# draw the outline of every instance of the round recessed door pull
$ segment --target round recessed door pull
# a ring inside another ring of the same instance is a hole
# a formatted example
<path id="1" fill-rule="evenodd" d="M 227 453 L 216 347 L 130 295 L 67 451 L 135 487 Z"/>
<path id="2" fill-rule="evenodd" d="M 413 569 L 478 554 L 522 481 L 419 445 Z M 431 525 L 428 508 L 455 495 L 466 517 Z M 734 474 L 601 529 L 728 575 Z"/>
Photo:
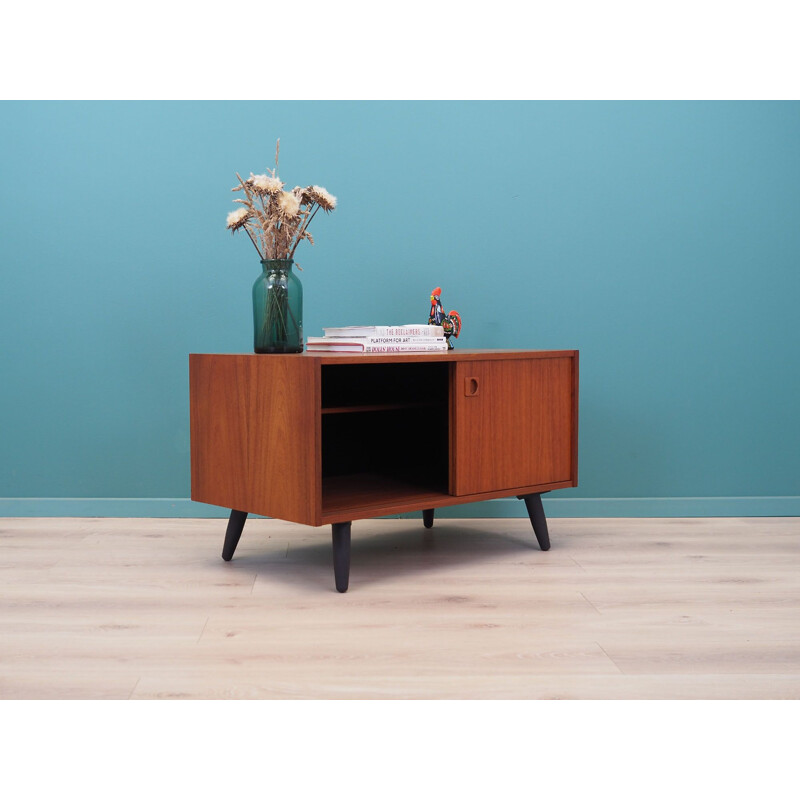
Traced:
<path id="1" fill-rule="evenodd" d="M 465 396 L 470 397 L 474 397 L 478 395 L 479 391 L 479 382 L 477 378 L 473 377 L 466 377 L 465 380 L 465 388 L 464 392 Z"/>

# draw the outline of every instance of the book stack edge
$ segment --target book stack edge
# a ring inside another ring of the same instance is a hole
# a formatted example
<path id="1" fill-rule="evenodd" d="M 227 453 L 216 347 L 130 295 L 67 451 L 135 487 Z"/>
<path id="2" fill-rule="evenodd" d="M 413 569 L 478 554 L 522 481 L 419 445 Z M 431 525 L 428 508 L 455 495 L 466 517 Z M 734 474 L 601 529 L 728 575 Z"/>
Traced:
<path id="1" fill-rule="evenodd" d="M 399 326 L 356 326 L 323 328 L 325 335 L 321 337 L 307 337 L 307 350 L 311 352 L 354 352 L 377 353 L 406 352 L 430 352 L 445 351 L 449 348 L 441 326 L 412 324 Z"/>

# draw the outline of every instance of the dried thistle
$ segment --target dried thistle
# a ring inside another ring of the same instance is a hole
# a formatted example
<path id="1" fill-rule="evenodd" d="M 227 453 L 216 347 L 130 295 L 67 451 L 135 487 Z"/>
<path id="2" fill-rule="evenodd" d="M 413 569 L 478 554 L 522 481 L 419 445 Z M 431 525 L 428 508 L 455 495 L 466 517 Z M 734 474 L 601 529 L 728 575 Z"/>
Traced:
<path id="1" fill-rule="evenodd" d="M 338 200 L 323 187 L 315 185 L 304 188 L 297 186 L 291 191 L 285 191 L 283 182 L 277 175 L 280 139 L 276 142 L 275 169 L 267 169 L 267 174 L 256 175 L 252 173 L 246 181 L 236 172 L 239 185 L 232 188 L 232 192 L 244 192 L 245 199 L 240 198 L 233 201 L 243 206 L 227 215 L 227 227 L 233 233 L 239 230 L 245 230 L 262 259 L 292 259 L 299 242 L 306 238 L 313 245 L 314 241 L 307 228 L 317 211 L 321 208 L 327 213 L 335 209 Z"/>
<path id="2" fill-rule="evenodd" d="M 283 190 L 284 184 L 279 178 L 270 176 L 265 174 L 261 175 L 252 175 L 247 181 L 247 184 L 257 193 L 261 195 L 276 195 Z"/>
<path id="3" fill-rule="evenodd" d="M 297 217 L 301 209 L 300 201 L 293 193 L 282 191 L 277 197 L 277 203 L 281 216 L 287 220 L 293 219 Z"/>
<path id="4" fill-rule="evenodd" d="M 228 214 L 226 227 L 233 232 L 244 226 L 247 221 L 250 217 L 251 211 L 247 208 L 241 208 L 233 211 Z"/>
<path id="5" fill-rule="evenodd" d="M 336 197 L 330 194 L 324 187 L 316 186 L 311 186 L 304 190 L 304 196 L 308 198 L 311 202 L 317 203 L 324 211 L 329 212 L 335 209 L 337 201 Z"/>

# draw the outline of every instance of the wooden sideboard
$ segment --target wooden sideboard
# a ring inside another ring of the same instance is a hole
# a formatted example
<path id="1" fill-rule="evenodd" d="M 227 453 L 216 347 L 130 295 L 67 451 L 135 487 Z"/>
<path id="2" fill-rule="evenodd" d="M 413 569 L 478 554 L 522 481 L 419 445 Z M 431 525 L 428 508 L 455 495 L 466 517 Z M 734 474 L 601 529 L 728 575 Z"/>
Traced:
<path id="1" fill-rule="evenodd" d="M 335 582 L 339 592 L 348 588 L 351 521 L 403 512 L 422 511 L 425 526 L 432 526 L 434 508 L 514 495 L 524 500 L 542 550 L 550 546 L 540 495 L 550 490 L 577 486 L 578 351 L 456 350 L 440 353 L 377 354 L 309 353 L 288 355 L 190 354 L 191 499 L 232 509 L 222 554 L 227 561 L 232 557 L 249 512 L 314 526 L 332 523 Z"/>

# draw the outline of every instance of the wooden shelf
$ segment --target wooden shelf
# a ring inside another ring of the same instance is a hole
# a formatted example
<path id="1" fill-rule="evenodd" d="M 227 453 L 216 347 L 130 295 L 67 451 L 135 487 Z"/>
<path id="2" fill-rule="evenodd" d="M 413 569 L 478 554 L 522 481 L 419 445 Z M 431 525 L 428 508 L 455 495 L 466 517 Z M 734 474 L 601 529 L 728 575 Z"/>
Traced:
<path id="1" fill-rule="evenodd" d="M 436 407 L 441 405 L 440 401 L 424 401 L 420 402 L 407 402 L 351 405 L 347 405 L 331 407 L 323 407 L 320 413 L 325 414 L 357 413 L 364 412 L 383 411 L 402 410 L 416 408 Z"/>
<path id="2" fill-rule="evenodd" d="M 356 473 L 340 476 L 322 478 L 322 503 L 320 524 L 341 521 L 343 517 L 353 520 L 417 511 L 426 508 L 436 508 L 456 505 L 466 502 L 464 498 L 455 496 L 431 486 L 424 486 L 389 476 L 379 476 L 373 473 Z M 475 502 L 537 492 L 546 492 L 575 485 L 570 479 L 546 484 L 494 491 L 471 496 L 469 502 Z"/>
<path id="3" fill-rule="evenodd" d="M 356 518 L 361 518 L 383 514 L 382 509 L 395 508 L 400 505 L 416 508 L 427 507 L 427 504 L 440 505 L 450 497 L 445 490 L 440 491 L 435 488 L 417 485 L 398 478 L 370 473 L 355 474 L 323 478 L 322 485 L 322 513 L 323 521 L 327 516 L 338 517 L 345 510 Z"/>

